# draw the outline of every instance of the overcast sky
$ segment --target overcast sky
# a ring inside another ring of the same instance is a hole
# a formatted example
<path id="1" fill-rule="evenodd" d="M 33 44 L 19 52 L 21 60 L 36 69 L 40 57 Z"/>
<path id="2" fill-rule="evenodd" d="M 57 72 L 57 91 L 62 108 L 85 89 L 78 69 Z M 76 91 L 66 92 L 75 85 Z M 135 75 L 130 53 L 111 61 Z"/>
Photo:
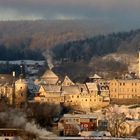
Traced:
<path id="1" fill-rule="evenodd" d="M 112 21 L 123 22 L 127 24 L 139 24 L 140 20 L 140 0 L 0 0 L 0 20 L 21 20 L 21 19 L 25 20 L 32 19 L 30 20 L 41 19 L 90 19 L 97 20 Z"/>

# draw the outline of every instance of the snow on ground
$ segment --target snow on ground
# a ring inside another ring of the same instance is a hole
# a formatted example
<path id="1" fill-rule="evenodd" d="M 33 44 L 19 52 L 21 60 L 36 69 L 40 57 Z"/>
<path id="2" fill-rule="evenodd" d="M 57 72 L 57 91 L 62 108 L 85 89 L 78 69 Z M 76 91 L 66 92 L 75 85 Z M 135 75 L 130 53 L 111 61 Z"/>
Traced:
<path id="1" fill-rule="evenodd" d="M 19 65 L 23 64 L 32 65 L 39 64 L 40 65 L 44 65 L 45 61 L 45 60 L 40 61 L 30 60 L 18 60 L 16 61 L 0 61 L 0 64 L 6 64 L 8 62 L 10 64 L 15 64 Z"/>
<path id="2" fill-rule="evenodd" d="M 132 106 L 128 105 L 130 106 L 123 105 L 119 106 L 120 105 L 110 105 L 110 106 L 104 109 L 100 110 L 98 110 L 93 113 L 92 114 L 97 116 L 99 120 L 100 119 L 104 119 L 105 115 L 104 116 L 103 112 L 106 112 L 106 114 L 113 114 L 111 113 L 115 112 L 119 114 L 124 113 L 125 114 L 127 118 L 134 119 L 140 119 L 140 107 L 134 107 L 131 105 Z"/>

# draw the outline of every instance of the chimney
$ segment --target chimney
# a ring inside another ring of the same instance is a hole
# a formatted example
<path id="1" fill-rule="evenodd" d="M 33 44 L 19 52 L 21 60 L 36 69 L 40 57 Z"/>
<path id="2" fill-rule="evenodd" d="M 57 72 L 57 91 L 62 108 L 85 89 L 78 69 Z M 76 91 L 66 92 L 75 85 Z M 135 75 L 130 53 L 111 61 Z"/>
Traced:
<path id="1" fill-rule="evenodd" d="M 139 79 L 140 77 L 140 50 L 139 52 L 139 60 L 138 58 L 139 62 L 139 66 L 138 70 L 139 74 Z"/>

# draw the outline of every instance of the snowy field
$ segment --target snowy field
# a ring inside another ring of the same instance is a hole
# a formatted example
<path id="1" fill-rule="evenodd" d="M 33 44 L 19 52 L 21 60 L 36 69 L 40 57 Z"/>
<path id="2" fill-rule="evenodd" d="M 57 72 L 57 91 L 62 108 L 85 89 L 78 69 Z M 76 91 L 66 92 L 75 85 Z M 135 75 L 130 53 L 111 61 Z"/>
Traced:
<path id="1" fill-rule="evenodd" d="M 34 64 L 44 65 L 45 64 L 45 60 L 38 61 L 32 60 L 18 60 L 16 61 L 0 61 L 0 64 L 6 64 L 8 62 L 10 64 L 15 64 L 19 65 L 23 64 L 30 65 L 36 65 Z"/>

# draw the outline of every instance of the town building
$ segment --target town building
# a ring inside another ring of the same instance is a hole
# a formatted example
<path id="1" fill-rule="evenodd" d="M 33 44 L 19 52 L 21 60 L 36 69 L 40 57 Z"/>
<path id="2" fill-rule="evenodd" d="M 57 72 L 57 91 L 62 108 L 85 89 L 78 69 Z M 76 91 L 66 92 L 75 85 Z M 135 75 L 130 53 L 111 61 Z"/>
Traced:
<path id="1" fill-rule="evenodd" d="M 50 84 L 48 85 L 54 84 L 52 85 L 56 84 L 57 84 L 57 83 L 59 79 L 59 78 L 53 71 L 49 69 L 49 70 L 46 71 L 41 78 L 41 80 L 46 84 Z"/>
<path id="2" fill-rule="evenodd" d="M 62 117 L 58 125 L 58 130 L 60 126 L 62 131 L 63 130 L 64 131 L 64 135 L 67 136 L 67 135 L 71 136 L 74 135 L 78 135 L 79 132 L 84 131 L 93 131 L 97 130 L 97 117 L 92 115 L 82 114 L 64 114 L 63 119 Z"/>
<path id="3" fill-rule="evenodd" d="M 97 82 L 90 82 L 83 84 L 78 83 L 74 83 L 68 76 L 65 76 L 64 80 L 62 82 L 59 78 L 55 73 L 50 70 L 49 70 L 45 72 L 45 73 L 41 78 L 39 86 L 41 86 L 40 87 L 34 98 L 35 103 L 36 102 L 45 103 L 64 104 L 68 106 L 70 106 L 76 109 L 88 111 L 92 111 L 98 108 L 101 108 L 106 106 L 109 105 L 110 100 L 109 97 L 109 89 L 108 85 L 104 85 L 100 84 Z"/>
<path id="4" fill-rule="evenodd" d="M 26 80 L 22 78 L 18 79 L 18 80 L 16 79 L 11 75 L 4 74 L 6 75 L 1 75 L 0 78 L 0 98 L 4 100 L 7 104 L 16 106 L 20 107 L 24 105 L 25 104 L 27 100 L 28 84 Z"/>
<path id="5" fill-rule="evenodd" d="M 35 97 L 34 96 L 34 100 L 37 102 L 44 103 L 56 104 L 60 104 L 61 100 L 61 86 L 57 85 L 49 85 L 43 84 L 45 85 L 40 85 L 40 87 Z"/>
<path id="6" fill-rule="evenodd" d="M 137 102 L 140 98 L 140 79 L 112 79 L 114 80 L 110 80 L 109 88 L 110 90 L 110 96 L 111 100 L 117 99 L 121 100 L 130 99 L 128 100 L 135 99 Z"/>

